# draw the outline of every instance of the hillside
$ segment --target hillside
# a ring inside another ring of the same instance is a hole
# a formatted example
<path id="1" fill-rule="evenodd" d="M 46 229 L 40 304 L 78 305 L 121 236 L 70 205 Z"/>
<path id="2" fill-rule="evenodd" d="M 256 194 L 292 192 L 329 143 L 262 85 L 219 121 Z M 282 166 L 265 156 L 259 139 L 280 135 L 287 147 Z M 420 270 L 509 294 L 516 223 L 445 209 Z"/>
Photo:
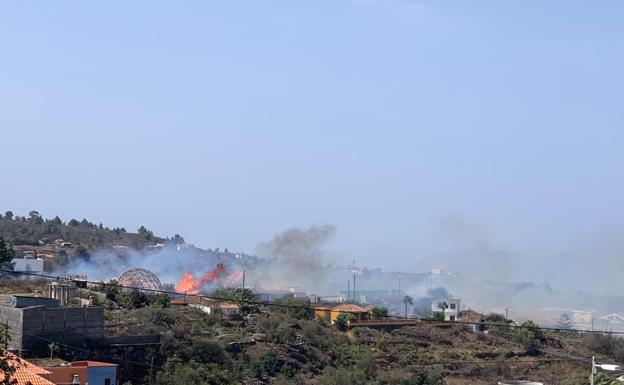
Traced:
<path id="1" fill-rule="evenodd" d="M 118 245 L 141 249 L 146 246 L 165 241 L 164 239 L 153 235 L 153 233 L 142 226 L 138 229 L 136 233 L 128 232 L 122 227 L 111 228 L 98 224 L 92 223 L 85 219 L 80 220 L 72 219 L 64 221 L 57 216 L 51 219 L 45 219 L 36 211 L 31 211 L 28 217 L 14 215 L 10 210 L 0 215 L 0 234 L 8 241 L 15 245 L 27 245 L 38 246 L 46 244 L 54 244 L 55 240 L 63 240 L 89 249 L 93 249 Z"/>
<path id="2" fill-rule="evenodd" d="M 205 313 L 195 308 L 173 304 L 162 297 L 108 290 L 99 291 L 96 287 L 89 295 L 95 295 L 106 309 L 106 329 L 109 336 L 145 335 L 156 334 L 161 335 L 161 346 L 136 346 L 123 349 L 86 351 L 63 345 L 56 354 L 58 358 L 69 360 L 86 359 L 113 361 L 121 365 L 123 381 L 131 380 L 133 384 L 179 385 L 224 384 L 375 385 L 491 385 L 502 379 L 529 379 L 551 384 L 587 385 L 591 355 L 607 362 L 621 362 L 624 358 L 624 343 L 610 335 L 566 331 L 532 330 L 529 326 L 514 329 L 492 328 L 488 333 L 476 332 L 470 326 L 451 322 L 425 322 L 391 331 L 357 328 L 346 331 L 312 318 L 302 302 L 303 309 L 282 308 L 269 306 L 247 307 L 240 318 Z M 23 291 L 33 284 L 16 284 Z M 535 339 L 526 338 L 534 332 Z"/>

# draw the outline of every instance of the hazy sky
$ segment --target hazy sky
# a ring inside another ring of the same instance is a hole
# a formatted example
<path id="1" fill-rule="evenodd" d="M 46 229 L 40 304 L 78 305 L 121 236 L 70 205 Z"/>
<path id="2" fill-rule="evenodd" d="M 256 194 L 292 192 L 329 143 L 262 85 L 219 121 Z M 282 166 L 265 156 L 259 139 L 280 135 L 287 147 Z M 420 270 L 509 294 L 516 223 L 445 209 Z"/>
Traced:
<path id="1" fill-rule="evenodd" d="M 585 249 L 574 261 L 578 269 L 603 257 L 590 246 L 606 232 L 618 245 L 624 206 L 624 94 L 624 3 L 617 1 L 410 1 L 406 0 L 226 1 L 45 2 L 9 1 L 0 2 L 0 209 L 25 214 L 36 208 L 45 216 L 78 217 L 135 230 L 142 223 L 161 236 L 179 233 L 199 247 L 219 247 L 252 252 L 257 244 L 288 228 L 330 223 L 339 229 L 328 249 L 334 262 L 342 264 L 352 257 L 366 265 L 415 270 L 451 255 L 470 264 L 483 260 L 523 261 L 513 274 L 538 280 L 551 277 L 539 267 Z"/>

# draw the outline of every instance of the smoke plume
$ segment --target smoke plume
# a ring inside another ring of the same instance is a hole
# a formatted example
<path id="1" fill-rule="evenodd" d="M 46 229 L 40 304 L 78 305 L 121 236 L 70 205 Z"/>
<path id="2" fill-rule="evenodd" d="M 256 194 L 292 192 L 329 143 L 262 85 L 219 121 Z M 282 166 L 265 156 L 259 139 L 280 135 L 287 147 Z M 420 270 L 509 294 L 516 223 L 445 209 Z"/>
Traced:
<path id="1" fill-rule="evenodd" d="M 322 253 L 321 248 L 326 242 L 332 238 L 336 231 L 336 227 L 332 225 L 324 225 L 320 226 L 314 226 L 307 229 L 292 228 L 276 235 L 270 242 L 259 244 L 256 251 L 259 256 L 299 265 L 304 265 L 321 266 L 322 262 Z"/>

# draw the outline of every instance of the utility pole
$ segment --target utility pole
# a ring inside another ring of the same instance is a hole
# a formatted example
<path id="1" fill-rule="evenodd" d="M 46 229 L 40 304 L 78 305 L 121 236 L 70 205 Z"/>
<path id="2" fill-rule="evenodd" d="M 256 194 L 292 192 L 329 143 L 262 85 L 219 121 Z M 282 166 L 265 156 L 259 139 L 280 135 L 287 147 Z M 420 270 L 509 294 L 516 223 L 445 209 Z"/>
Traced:
<path id="1" fill-rule="evenodd" d="M 353 291 L 354 303 L 357 303 L 356 290 L 356 275 L 354 270 L 353 281 Z"/>
<path id="2" fill-rule="evenodd" d="M 4 329 L 2 337 L 4 338 L 4 350 L 7 351 L 8 349 L 9 333 L 9 329 L 8 320 L 6 320 L 4 325 Z"/>
<path id="3" fill-rule="evenodd" d="M 595 362 L 595 356 L 592 356 L 592 366 L 590 380 L 590 385 L 594 385 L 594 376 L 596 371 Z"/>
<path id="4" fill-rule="evenodd" d="M 345 302 L 349 302 L 350 300 L 350 280 L 348 280 L 348 286 L 347 301 Z"/>
<path id="5" fill-rule="evenodd" d="M 152 354 L 150 366 L 149 381 L 149 385 L 153 384 L 152 383 L 153 373 L 153 369 L 154 357 Z"/>
<path id="6" fill-rule="evenodd" d="M 244 291 L 245 288 L 245 277 L 246 271 L 244 268 L 243 272 L 242 281 L 242 287 Z"/>
<path id="7" fill-rule="evenodd" d="M 398 279 L 398 284 L 399 296 L 401 296 L 401 276 L 399 272 Z"/>
<path id="8" fill-rule="evenodd" d="M 505 311 L 505 320 L 507 323 L 508 319 L 508 308 L 506 308 Z"/>

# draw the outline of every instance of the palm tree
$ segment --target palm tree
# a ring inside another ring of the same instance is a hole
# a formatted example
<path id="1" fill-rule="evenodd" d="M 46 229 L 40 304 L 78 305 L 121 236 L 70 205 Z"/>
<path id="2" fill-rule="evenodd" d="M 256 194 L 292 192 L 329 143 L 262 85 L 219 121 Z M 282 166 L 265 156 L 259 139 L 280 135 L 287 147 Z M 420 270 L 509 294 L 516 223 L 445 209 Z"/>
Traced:
<path id="1" fill-rule="evenodd" d="M 413 304 L 413 299 L 409 295 L 405 295 L 403 301 L 405 308 L 405 317 L 406 319 L 408 315 L 407 308 L 408 304 L 411 305 Z"/>

